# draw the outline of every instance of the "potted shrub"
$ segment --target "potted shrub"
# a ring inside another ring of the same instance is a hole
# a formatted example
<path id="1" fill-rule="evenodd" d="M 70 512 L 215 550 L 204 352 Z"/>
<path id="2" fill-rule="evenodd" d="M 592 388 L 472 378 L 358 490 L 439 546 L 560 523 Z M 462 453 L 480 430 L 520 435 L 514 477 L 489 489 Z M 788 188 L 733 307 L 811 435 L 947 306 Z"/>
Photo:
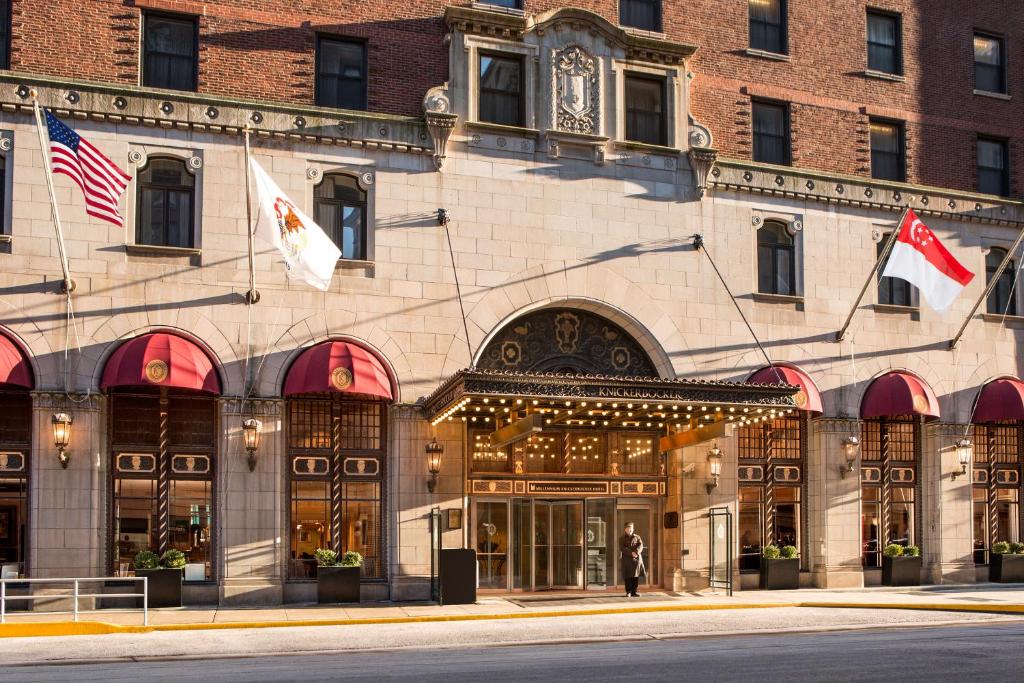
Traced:
<path id="1" fill-rule="evenodd" d="M 170 549 L 160 557 L 148 550 L 140 551 L 135 558 L 135 576 L 145 576 L 148 580 L 148 603 L 150 607 L 181 607 L 182 569 L 186 562 L 186 557 L 180 550 Z"/>
<path id="2" fill-rule="evenodd" d="M 918 546 L 903 546 L 894 543 L 886 546 L 883 551 L 882 584 L 888 586 L 915 586 L 920 585 L 922 562 Z"/>
<path id="3" fill-rule="evenodd" d="M 317 564 L 317 593 L 318 603 L 323 604 L 360 602 L 360 582 L 361 568 L 363 557 L 355 551 L 347 551 L 340 559 L 335 551 L 328 549 L 317 549 L 315 553 Z"/>
<path id="4" fill-rule="evenodd" d="M 760 588 L 766 590 L 787 590 L 799 588 L 799 562 L 797 550 L 794 546 L 788 545 L 781 548 L 773 544 L 764 547 L 762 551 L 760 578 Z"/>
<path id="5" fill-rule="evenodd" d="M 1001 541 L 993 544 L 990 555 L 989 581 L 1003 583 L 1017 583 L 1024 582 L 1024 544 Z"/>

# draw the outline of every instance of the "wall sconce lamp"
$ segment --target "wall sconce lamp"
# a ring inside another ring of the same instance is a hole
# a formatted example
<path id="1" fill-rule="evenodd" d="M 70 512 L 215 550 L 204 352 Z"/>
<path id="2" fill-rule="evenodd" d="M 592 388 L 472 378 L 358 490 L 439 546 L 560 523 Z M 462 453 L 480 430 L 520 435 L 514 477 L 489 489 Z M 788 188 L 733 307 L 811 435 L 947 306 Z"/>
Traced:
<path id="1" fill-rule="evenodd" d="M 70 461 L 70 456 L 66 451 L 70 441 L 71 427 L 73 420 L 71 415 L 67 413 L 55 413 L 52 417 L 54 444 L 58 452 L 58 458 L 62 467 L 66 469 Z"/>
<path id="2" fill-rule="evenodd" d="M 840 465 L 839 470 L 841 477 L 845 479 L 847 475 L 853 473 L 860 450 L 860 442 L 858 437 L 850 435 L 844 438 L 841 443 L 843 447 L 845 459 L 845 465 Z"/>
<path id="3" fill-rule="evenodd" d="M 243 436 L 244 446 L 247 453 L 247 462 L 250 473 L 254 471 L 257 463 L 257 451 L 260 445 L 261 439 L 261 429 L 262 425 L 260 421 L 254 418 L 249 418 L 243 421 Z"/>
<path id="4" fill-rule="evenodd" d="M 427 458 L 428 471 L 431 476 L 427 483 L 427 488 L 430 493 L 434 493 L 437 483 L 437 479 L 440 472 L 444 447 L 434 438 L 425 447 Z"/>
<path id="5" fill-rule="evenodd" d="M 710 495 L 712 491 L 718 487 L 722 468 L 722 452 L 715 443 L 707 454 L 712 481 L 706 484 L 706 492 Z"/>
<path id="6" fill-rule="evenodd" d="M 951 480 L 955 480 L 959 477 L 967 474 L 973 458 L 973 446 L 971 440 L 964 438 L 957 442 L 955 447 L 959 465 L 960 465 L 960 470 L 951 473 Z"/>

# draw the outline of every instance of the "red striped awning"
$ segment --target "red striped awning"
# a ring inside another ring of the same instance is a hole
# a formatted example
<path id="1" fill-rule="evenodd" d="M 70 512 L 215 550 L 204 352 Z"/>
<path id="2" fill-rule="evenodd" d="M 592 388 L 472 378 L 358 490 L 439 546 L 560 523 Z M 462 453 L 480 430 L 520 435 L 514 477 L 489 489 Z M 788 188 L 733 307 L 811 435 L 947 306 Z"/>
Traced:
<path id="1" fill-rule="evenodd" d="M 12 385 L 32 389 L 34 385 L 30 363 L 22 351 L 14 342 L 4 335 L 0 333 L 0 385 Z"/>
<path id="2" fill-rule="evenodd" d="M 221 384 L 213 363 L 207 354 L 193 342 L 178 336 L 166 333 L 151 333 L 128 340 L 117 348 L 106 363 L 100 388 L 125 387 L 163 387 L 196 390 L 215 395 L 221 395 Z"/>
<path id="3" fill-rule="evenodd" d="M 306 350 L 294 361 L 287 374 L 284 389 L 284 396 L 308 393 L 339 393 L 354 394 L 393 400 L 393 395 L 390 378 L 381 360 L 372 352 L 356 344 L 342 341 L 332 341 L 319 344 Z"/>
<path id="4" fill-rule="evenodd" d="M 979 393 L 975 407 L 972 422 L 977 423 L 985 423 L 1009 420 L 1024 420 L 1024 382 L 1018 379 L 1010 377 L 1003 377 L 989 382 L 984 385 Z"/>
<path id="5" fill-rule="evenodd" d="M 920 378 L 905 372 L 893 371 L 876 378 L 868 387 L 861 402 L 861 418 L 890 417 L 904 415 L 920 415 L 936 418 L 940 416 L 938 401 L 931 387 Z"/>
<path id="6" fill-rule="evenodd" d="M 800 391 L 794 396 L 794 401 L 799 409 L 818 415 L 823 414 L 823 405 L 820 393 L 816 385 L 807 373 L 797 367 L 778 365 L 771 365 L 756 371 L 748 378 L 747 383 L 762 384 L 787 384 L 800 387 Z"/>

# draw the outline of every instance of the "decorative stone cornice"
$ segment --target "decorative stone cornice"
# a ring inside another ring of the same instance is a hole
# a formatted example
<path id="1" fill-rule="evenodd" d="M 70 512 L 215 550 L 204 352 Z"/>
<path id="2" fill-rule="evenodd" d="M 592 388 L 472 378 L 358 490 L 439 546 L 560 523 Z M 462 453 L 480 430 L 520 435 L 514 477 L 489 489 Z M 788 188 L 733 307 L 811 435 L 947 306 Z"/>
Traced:
<path id="1" fill-rule="evenodd" d="M 240 397 L 222 397 L 217 400 L 220 405 L 222 414 L 227 415 L 247 417 L 276 418 L 281 417 L 284 412 L 284 399 L 253 398 L 249 399 L 244 399 Z"/>
<path id="2" fill-rule="evenodd" d="M 256 138 L 408 152 L 416 154 L 432 154 L 434 149 L 425 122 L 419 118 L 208 96 L 202 94 L 98 83 L 26 73 L 0 72 L 0 112 L 32 115 L 32 105 L 28 91 L 37 89 L 40 103 L 61 117 L 167 129 L 240 136 L 247 123 Z"/>
<path id="3" fill-rule="evenodd" d="M 703 197 L 707 190 L 709 181 L 717 159 L 717 150 L 711 148 L 701 147 L 691 147 L 688 154 L 698 197 Z"/>
<path id="4" fill-rule="evenodd" d="M 33 408 L 37 409 L 73 413 L 77 411 L 97 411 L 101 410 L 105 400 L 104 396 L 98 393 L 82 394 L 67 394 L 63 392 L 33 391 L 31 395 Z"/>
<path id="5" fill-rule="evenodd" d="M 715 189 L 783 197 L 795 199 L 898 212 L 908 205 L 920 216 L 933 216 L 951 220 L 1019 227 L 1024 220 L 1024 202 L 1009 200 L 987 195 L 902 183 L 890 182 L 741 160 L 718 158 L 709 183 Z"/>
<path id="6" fill-rule="evenodd" d="M 861 426 L 861 420 L 857 418 L 841 418 L 823 417 L 811 420 L 809 424 L 814 432 L 825 434 L 829 433 L 842 434 L 859 434 Z"/>
<path id="7" fill-rule="evenodd" d="M 402 421 L 423 421 L 426 419 L 421 405 L 415 404 L 393 404 L 389 411 L 392 419 Z"/>

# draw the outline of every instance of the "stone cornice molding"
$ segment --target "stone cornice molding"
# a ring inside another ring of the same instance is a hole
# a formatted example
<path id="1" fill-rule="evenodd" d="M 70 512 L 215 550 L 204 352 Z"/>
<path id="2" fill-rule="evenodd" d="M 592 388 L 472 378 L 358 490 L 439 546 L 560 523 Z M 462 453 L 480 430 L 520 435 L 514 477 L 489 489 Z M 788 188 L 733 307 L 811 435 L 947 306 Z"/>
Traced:
<path id="1" fill-rule="evenodd" d="M 908 205 L 920 216 L 932 216 L 955 221 L 991 224 L 1020 228 L 1024 220 L 1024 202 L 1004 199 L 988 195 L 902 183 L 881 181 L 865 178 L 719 157 L 711 173 L 710 186 L 717 190 L 743 192 L 895 212 L 900 212 Z"/>
<path id="2" fill-rule="evenodd" d="M 105 400 L 105 396 L 97 393 L 83 394 L 66 394 L 65 392 L 33 391 L 31 394 L 33 409 L 50 410 L 71 413 L 86 411 L 96 412 L 101 410 Z"/>
<path id="3" fill-rule="evenodd" d="M 126 85 L 106 84 L 27 73 L 9 72 L 0 74 L 0 112 L 32 115 L 32 107 L 29 92 L 33 87 L 38 91 L 39 103 L 61 117 L 177 130 L 240 136 L 248 124 L 255 138 L 399 151 L 417 154 L 433 154 L 434 146 L 424 121 L 419 118 L 217 97 L 193 93 L 159 90 Z"/>
<path id="4" fill-rule="evenodd" d="M 821 433 L 850 434 L 859 435 L 861 427 L 861 420 L 856 418 L 844 418 L 822 417 L 810 421 L 810 425 L 814 432 Z"/>
<path id="5" fill-rule="evenodd" d="M 246 417 L 255 417 L 274 418 L 281 417 L 284 412 L 284 399 L 278 399 L 256 398 L 244 399 L 240 397 L 220 397 L 218 401 L 222 414 Z"/>

